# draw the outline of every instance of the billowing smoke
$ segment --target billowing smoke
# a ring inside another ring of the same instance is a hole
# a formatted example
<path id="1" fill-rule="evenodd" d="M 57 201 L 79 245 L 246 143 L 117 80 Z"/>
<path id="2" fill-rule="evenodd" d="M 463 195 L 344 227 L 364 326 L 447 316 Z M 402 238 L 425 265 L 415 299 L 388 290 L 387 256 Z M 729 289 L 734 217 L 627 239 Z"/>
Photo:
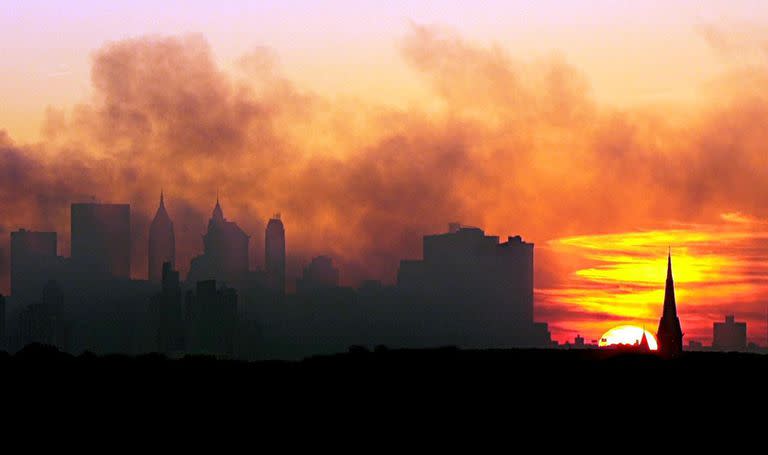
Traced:
<path id="1" fill-rule="evenodd" d="M 176 228 L 178 263 L 183 272 L 202 247 L 200 238 L 218 192 L 226 215 L 252 236 L 254 265 L 261 265 L 265 219 L 280 211 L 285 224 L 292 271 L 314 254 L 329 254 L 341 265 L 343 282 L 353 284 L 366 277 L 392 281 L 400 258 L 419 257 L 421 234 L 442 231 L 449 221 L 459 220 L 501 235 L 518 233 L 539 244 L 557 236 L 632 229 L 669 220 L 710 221 L 727 211 L 767 218 L 768 174 L 768 103 L 764 90 L 768 69 L 761 65 L 740 66 L 716 83 L 693 110 L 682 113 L 655 109 L 618 110 L 595 103 L 584 75 L 559 56 L 533 60 L 513 57 L 499 47 L 476 46 L 445 30 L 416 25 L 400 44 L 404 60 L 420 75 L 435 97 L 435 105 L 428 108 L 387 108 L 360 102 L 338 101 L 304 90 L 284 77 L 269 50 L 259 49 L 241 59 L 238 73 L 228 73 L 219 68 L 202 36 L 137 38 L 107 44 L 94 54 L 92 72 L 93 98 L 67 112 L 50 109 L 40 144 L 15 144 L 7 134 L 0 135 L 0 233 L 4 234 L 1 249 L 7 251 L 8 232 L 21 227 L 58 230 L 62 254 L 68 254 L 69 203 L 87 200 L 131 203 L 134 235 L 133 276 L 146 277 L 146 235 L 162 187 Z M 537 287 L 557 281 L 556 264 L 541 253 Z M 7 263 L 0 268 L 7 278 Z"/>

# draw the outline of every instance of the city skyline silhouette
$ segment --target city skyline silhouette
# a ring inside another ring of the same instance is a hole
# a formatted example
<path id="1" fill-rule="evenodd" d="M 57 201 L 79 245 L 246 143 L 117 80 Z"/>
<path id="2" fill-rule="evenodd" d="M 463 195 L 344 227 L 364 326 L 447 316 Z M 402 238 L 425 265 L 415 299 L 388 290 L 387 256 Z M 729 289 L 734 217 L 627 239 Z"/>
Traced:
<path id="1" fill-rule="evenodd" d="M 764 52 L 766 8 L 714 1 L 704 6 L 685 0 L 661 12 L 641 5 L 605 4 L 589 15 L 586 1 L 556 5 L 483 5 L 469 9 L 448 0 L 437 11 L 407 2 L 354 8 L 293 4 L 279 10 L 240 0 L 227 5 L 159 6 L 116 2 L 112 10 L 70 1 L 56 20 L 31 4 L 10 0 L 13 6 L 0 14 L 0 35 L 8 42 L 0 95 L 0 292 L 4 297 L 6 336 L 31 339 L 37 329 L 49 340 L 136 353 L 161 345 L 168 351 L 203 322 L 185 319 L 187 310 L 204 312 L 205 302 L 231 302 L 236 291 L 239 331 L 282 340 L 268 348 L 296 357 L 302 342 L 324 349 L 346 349 L 366 326 L 386 339 L 395 316 L 369 305 L 427 303 L 399 321 L 403 339 L 421 334 L 436 343 L 467 344 L 547 334 L 560 348 L 596 346 L 612 328 L 632 326 L 627 336 L 662 333 L 681 350 L 734 349 L 747 352 L 768 345 L 768 220 L 764 129 L 768 108 L 763 88 L 768 72 Z M 483 338 L 456 332 L 461 321 L 482 328 Z M 466 242 L 484 253 L 452 256 Z M 673 292 L 664 283 L 672 246 Z M 166 261 L 181 293 L 162 278 Z M 291 326 L 314 335 L 287 341 Z M 225 334 L 197 345 L 228 346 Z M 231 325 L 230 312 L 209 315 Z M 82 302 L 78 314 L 67 313 L 72 301 Z M 68 321 L 61 331 L 52 329 L 52 320 Z M 426 320 L 443 329 L 421 329 Z M 511 304 L 497 312 L 497 299 Z M 432 307 L 445 302 L 444 315 Z M 292 310 L 275 307 L 288 300 Z"/>
<path id="2" fill-rule="evenodd" d="M 194 352 L 236 358 L 299 358 L 314 354 L 340 352 L 347 346 L 390 346 L 402 348 L 425 348 L 450 345 L 465 348 L 597 348 L 579 335 L 561 345 L 552 338 L 547 321 L 535 320 L 534 271 L 534 246 L 515 234 L 502 243 L 498 236 L 487 236 L 482 229 L 451 221 L 443 234 L 424 235 L 421 260 L 401 259 L 395 284 L 368 279 L 355 288 L 342 286 L 331 256 L 315 256 L 305 267 L 294 288 L 286 292 L 285 259 L 287 234 L 279 214 L 272 216 L 264 232 L 265 257 L 262 268 L 250 268 L 248 237 L 235 222 L 226 219 L 218 196 L 205 233 L 201 236 L 203 253 L 193 257 L 186 278 L 173 268 L 176 249 L 172 219 L 165 207 L 165 195 L 161 191 L 158 208 L 149 230 L 148 253 L 150 271 L 156 258 L 162 258 L 160 282 L 149 275 L 140 280 L 130 278 L 130 204 L 72 203 L 71 207 L 73 256 L 58 256 L 57 233 L 20 230 L 12 233 L 11 323 L 3 300 L 3 343 L 16 350 L 30 343 L 44 343 L 63 350 L 104 352 L 106 345 L 128 353 L 157 352 L 173 355 Z M 683 350 L 703 350 L 703 343 L 692 341 L 684 348 L 683 333 L 677 313 L 671 247 L 667 254 L 666 283 L 653 350 L 667 358 L 679 357 Z M 746 344 L 747 324 L 727 315 L 725 323 L 714 322 L 712 349 L 758 350 L 756 343 Z M 621 331 L 601 340 L 600 346 L 630 352 L 652 352 L 646 330 L 634 338 Z M 109 331 L 119 326 L 123 336 Z M 88 314 L 97 308 L 101 315 Z"/>

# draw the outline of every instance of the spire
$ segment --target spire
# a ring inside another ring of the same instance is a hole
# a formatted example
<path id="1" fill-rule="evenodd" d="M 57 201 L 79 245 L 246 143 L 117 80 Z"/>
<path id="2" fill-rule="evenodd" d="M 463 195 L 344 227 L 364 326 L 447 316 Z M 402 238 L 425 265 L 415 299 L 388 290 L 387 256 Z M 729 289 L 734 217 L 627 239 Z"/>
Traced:
<path id="1" fill-rule="evenodd" d="M 217 191 L 216 204 L 213 211 L 211 220 L 214 221 L 224 221 L 223 211 L 220 205 L 218 193 L 218 189 Z"/>
<path id="2" fill-rule="evenodd" d="M 175 238 L 173 224 L 164 204 L 164 192 L 161 188 L 159 204 L 154 218 L 150 226 L 148 246 L 148 280 L 158 283 L 162 280 L 162 266 L 164 262 L 170 262 L 172 267 L 175 262 Z"/>
<path id="3" fill-rule="evenodd" d="M 643 326 L 643 331 L 641 339 L 639 343 L 639 347 L 641 351 L 650 351 L 650 348 L 647 336 L 646 337 L 646 332 L 644 327 Z"/>
<path id="4" fill-rule="evenodd" d="M 682 341 L 683 335 L 679 319 L 677 314 L 672 271 L 671 256 L 671 247 L 668 253 L 668 263 L 665 293 L 663 309 L 656 337 L 659 344 L 659 348 L 662 354 L 668 356 L 674 356 L 682 353 Z"/>
<path id="5" fill-rule="evenodd" d="M 161 188 L 160 198 L 160 202 L 154 218 L 153 220 L 153 224 L 160 222 L 170 222 L 170 218 L 168 214 L 164 205 L 164 196 L 163 191 Z"/>
<path id="6" fill-rule="evenodd" d="M 667 276 L 667 280 L 670 281 L 672 280 L 672 276 L 671 259 L 671 246 L 669 246 L 668 251 L 668 263 Z"/>
<path id="7" fill-rule="evenodd" d="M 676 317 L 676 305 L 674 287 L 674 283 L 672 271 L 671 256 L 671 247 L 668 256 L 668 262 L 666 282 L 665 295 L 663 313 L 665 315 L 671 315 Z"/>

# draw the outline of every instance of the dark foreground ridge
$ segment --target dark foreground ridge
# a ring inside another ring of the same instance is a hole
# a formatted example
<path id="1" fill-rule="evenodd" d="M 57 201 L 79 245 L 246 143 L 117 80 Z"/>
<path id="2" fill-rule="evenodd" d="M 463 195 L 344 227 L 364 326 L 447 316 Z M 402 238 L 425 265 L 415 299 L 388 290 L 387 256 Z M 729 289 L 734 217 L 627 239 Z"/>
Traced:
<path id="1" fill-rule="evenodd" d="M 142 379 L 145 375 L 154 381 L 179 378 L 191 383 L 204 379 L 225 380 L 232 384 L 279 381 L 283 384 L 294 380 L 338 383 L 338 378 L 365 380 L 366 384 L 391 387 L 412 386 L 437 380 L 444 385 L 482 382 L 492 387 L 497 384 L 520 385 L 551 392 L 578 386 L 590 388 L 615 387 L 643 383 L 646 389 L 667 387 L 672 382 L 677 391 L 695 387 L 721 385 L 725 382 L 739 382 L 747 387 L 754 381 L 762 382 L 761 388 L 768 387 L 768 356 L 754 353 L 720 352 L 686 352 L 673 359 L 665 359 L 655 354 L 593 349 L 508 349 L 464 350 L 453 347 L 429 349 L 390 349 L 380 346 L 372 350 L 354 345 L 345 353 L 309 357 L 299 361 L 246 361 L 225 359 L 203 355 L 189 355 L 179 358 L 171 358 L 155 353 L 133 356 L 121 354 L 99 355 L 88 352 L 76 355 L 59 351 L 55 346 L 31 344 L 14 354 L 0 352 L 0 365 L 6 378 L 44 371 L 56 375 L 65 374 L 71 377 L 86 375 L 113 376 L 112 380 L 138 379 L 134 386 L 142 386 Z"/>
<path id="2" fill-rule="evenodd" d="M 341 415 L 364 426 L 376 420 L 408 422 L 418 428 L 440 420 L 472 422 L 481 416 L 496 416 L 492 420 L 506 426 L 518 421 L 539 429 L 557 420 L 585 428 L 609 425 L 624 427 L 634 421 L 690 425 L 710 417 L 717 421 L 745 413 L 756 400 L 764 399 L 768 380 L 768 355 L 740 353 L 686 352 L 671 361 L 654 355 L 600 350 L 461 350 L 452 347 L 412 350 L 350 348 L 347 353 L 311 357 L 298 361 L 242 361 L 192 355 L 173 360 L 158 354 L 134 356 L 120 355 L 66 354 L 53 347 L 34 344 L 12 355 L 0 352 L 0 375 L 9 400 L 21 400 L 21 409 L 34 414 L 40 409 L 85 410 L 92 416 L 126 416 L 135 411 L 166 421 L 171 415 L 207 421 L 244 414 L 280 423 L 298 415 L 303 423 L 327 422 L 331 415 Z"/>

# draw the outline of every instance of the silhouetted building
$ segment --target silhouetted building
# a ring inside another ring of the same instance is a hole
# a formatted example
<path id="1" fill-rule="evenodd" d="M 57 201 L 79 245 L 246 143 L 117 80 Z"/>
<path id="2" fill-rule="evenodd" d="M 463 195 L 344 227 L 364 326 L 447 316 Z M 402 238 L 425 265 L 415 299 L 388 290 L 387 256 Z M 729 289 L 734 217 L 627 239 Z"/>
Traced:
<path id="1" fill-rule="evenodd" d="M 0 350 L 4 350 L 7 349 L 6 319 L 6 301 L 4 296 L 0 293 Z"/>
<path id="2" fill-rule="evenodd" d="M 175 266 L 175 237 L 173 224 L 168 214 L 164 205 L 164 198 L 161 191 L 159 206 L 151 224 L 149 232 L 148 251 L 148 279 L 153 282 L 159 283 L 162 279 L 164 263 L 169 262 L 172 270 Z"/>
<path id="3" fill-rule="evenodd" d="M 71 259 L 80 272 L 88 274 L 90 279 L 96 276 L 120 278 L 130 278 L 130 245 L 131 241 L 130 228 L 130 206 L 126 204 L 75 203 L 71 205 Z"/>
<path id="4" fill-rule="evenodd" d="M 160 292 L 152 297 L 151 312 L 156 334 L 156 351 L 166 353 L 182 351 L 184 347 L 184 333 L 182 313 L 182 296 L 178 270 L 173 270 L 171 262 L 164 262 L 162 270 L 162 287 Z"/>
<path id="5" fill-rule="evenodd" d="M 734 315 L 727 315 L 724 322 L 713 322 L 713 342 L 712 347 L 719 350 L 738 351 L 744 351 L 747 347 L 747 326 L 746 322 L 735 322 Z"/>
<path id="6" fill-rule="evenodd" d="M 63 350 L 68 349 L 68 330 L 65 322 L 62 317 L 62 309 L 64 298 L 61 289 L 55 281 L 49 281 L 42 289 L 42 301 L 28 305 L 19 313 L 19 337 L 21 344 L 38 343 L 56 346 Z"/>
<path id="7" fill-rule="evenodd" d="M 279 294 L 285 293 L 285 234 L 284 227 L 279 214 L 275 214 L 268 222 L 265 233 L 265 269 L 268 288 Z"/>
<path id="8" fill-rule="evenodd" d="M 26 302 L 39 299 L 43 286 L 47 281 L 56 277 L 57 269 L 57 232 L 35 232 L 22 229 L 11 233 L 11 293 L 17 300 Z"/>
<path id="9" fill-rule="evenodd" d="M 249 236 L 234 222 L 225 220 L 218 198 L 208 225 L 207 233 L 203 235 L 204 253 L 192 259 L 189 272 L 187 278 L 187 282 L 192 283 L 209 280 L 216 280 L 231 285 L 237 285 L 248 280 L 249 272 L 248 250 Z"/>
<path id="10" fill-rule="evenodd" d="M 668 264 L 663 312 L 658 328 L 657 337 L 660 354 L 667 356 L 674 356 L 678 355 L 682 352 L 683 340 L 683 335 L 679 319 L 677 314 L 674 290 L 671 261 L 671 252 L 668 257 Z"/>
<path id="11" fill-rule="evenodd" d="M 499 243 L 499 236 L 486 236 L 481 229 L 473 227 L 462 227 L 451 233 L 423 236 L 423 260 L 401 260 L 397 281 L 400 290 L 411 293 L 467 302 L 480 302 L 503 303 L 508 306 L 509 315 L 526 324 L 533 323 L 533 244 L 524 242 L 520 236 L 509 237 L 507 242 Z"/>
<path id="12" fill-rule="evenodd" d="M 638 345 L 638 350 L 641 352 L 649 352 L 651 351 L 649 343 L 644 329 L 643 333 L 640 341 Z"/>
<path id="13" fill-rule="evenodd" d="M 585 339 L 579 335 L 575 336 L 574 345 L 576 347 L 583 347 L 585 344 Z"/>
<path id="14" fill-rule="evenodd" d="M 188 292 L 186 296 L 187 340 L 187 348 L 190 352 L 233 355 L 237 323 L 237 293 L 234 289 L 223 286 L 217 290 L 215 280 L 198 281 L 196 288 L 196 293 Z"/>
<path id="15" fill-rule="evenodd" d="M 302 293 L 310 293 L 325 289 L 335 288 L 339 286 L 339 270 L 333 266 L 331 257 L 325 256 L 319 256 L 312 259 L 312 261 L 304 268 L 302 277 L 297 280 L 297 292 Z"/>
<path id="16" fill-rule="evenodd" d="M 549 345 L 551 341 L 545 324 L 534 324 L 533 315 L 533 244 L 524 242 L 520 236 L 508 237 L 507 242 L 499 243 L 499 236 L 486 236 L 481 229 L 474 227 L 461 227 L 452 222 L 448 233 L 425 236 L 423 242 L 423 260 L 401 260 L 397 281 L 398 290 L 404 295 L 417 302 L 451 304 L 460 312 L 455 317 L 475 320 L 467 329 L 469 337 L 484 334 L 486 340 L 499 340 L 489 344 L 495 346 L 524 345 Z"/>

